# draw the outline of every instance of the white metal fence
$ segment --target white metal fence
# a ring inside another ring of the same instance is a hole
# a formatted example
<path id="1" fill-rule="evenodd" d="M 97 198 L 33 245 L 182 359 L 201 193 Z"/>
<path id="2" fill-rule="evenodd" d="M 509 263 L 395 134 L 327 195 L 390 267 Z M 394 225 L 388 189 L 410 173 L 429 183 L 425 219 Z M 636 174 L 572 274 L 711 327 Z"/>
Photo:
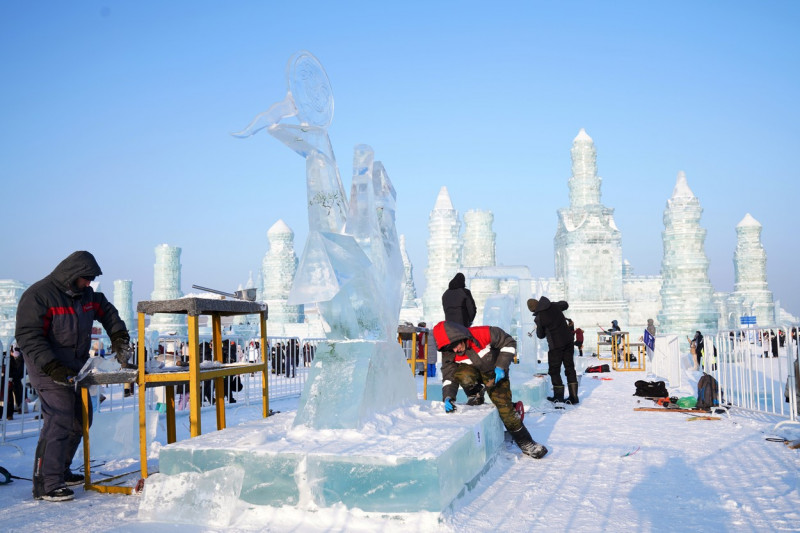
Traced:
<path id="1" fill-rule="evenodd" d="M 723 331 L 712 337 L 706 337 L 703 356 L 700 362 L 703 371 L 715 377 L 719 385 L 719 400 L 721 404 L 785 417 L 795 423 L 798 419 L 798 399 L 800 384 L 798 377 L 798 328 L 748 328 L 737 330 Z M 653 375 L 666 379 L 672 388 L 682 386 L 684 370 L 691 357 L 681 352 L 677 335 L 657 336 L 649 368 Z"/>
<path id="2" fill-rule="evenodd" d="M 224 360 L 234 361 L 260 362 L 266 353 L 269 371 L 268 382 L 270 400 L 298 396 L 302 393 L 310 367 L 322 338 L 269 337 L 266 352 L 258 345 L 259 339 L 240 339 L 225 344 L 229 350 L 224 356 Z M 29 384 L 26 368 L 21 381 L 22 389 L 22 401 L 19 412 L 15 412 L 16 402 L 11 398 L 14 385 L 10 379 L 11 357 L 9 353 L 3 358 L 2 389 L 2 418 L 0 422 L 0 443 L 37 435 L 42 423 L 36 392 Z M 138 387 L 134 385 L 111 384 L 91 388 L 93 406 L 96 412 L 124 411 L 138 409 Z M 225 401 L 229 403 L 258 404 L 261 400 L 261 373 L 226 377 Z M 153 354 L 167 364 L 174 364 L 183 357 L 180 348 L 181 338 L 160 338 L 156 344 L 147 347 L 148 353 Z M 146 388 L 146 404 L 149 409 L 158 410 L 164 398 L 164 387 Z M 215 397 L 214 380 L 202 382 L 203 406 L 210 406 Z M 183 399 L 178 389 L 176 396 L 176 409 L 188 409 L 188 395 Z M 201 358 L 210 358 L 210 352 L 205 355 L 205 345 L 201 345 Z"/>
<path id="3" fill-rule="evenodd" d="M 705 355 L 702 362 L 704 371 L 714 376 L 718 381 L 723 402 L 737 407 L 786 417 L 797 422 L 798 410 L 798 388 L 797 377 L 798 343 L 796 328 L 779 328 L 761 329 L 749 328 L 720 333 L 705 343 Z"/>

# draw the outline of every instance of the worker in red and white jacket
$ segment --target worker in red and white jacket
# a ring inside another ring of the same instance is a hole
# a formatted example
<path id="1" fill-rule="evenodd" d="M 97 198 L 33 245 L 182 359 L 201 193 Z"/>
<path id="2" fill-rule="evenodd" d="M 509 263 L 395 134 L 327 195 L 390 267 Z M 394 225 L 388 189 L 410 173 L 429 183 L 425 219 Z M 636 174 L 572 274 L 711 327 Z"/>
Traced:
<path id="1" fill-rule="evenodd" d="M 509 366 L 516 354 L 516 342 L 510 335 L 500 328 L 491 326 L 481 326 L 468 328 L 456 322 L 442 321 L 434 327 L 433 332 L 437 347 L 442 354 L 442 393 L 446 413 L 455 412 L 455 399 L 459 385 L 463 387 L 468 397 L 467 405 L 479 405 L 484 403 L 484 393 L 488 392 L 491 401 L 497 408 L 501 419 L 514 440 L 525 454 L 534 458 L 542 458 L 547 452 L 547 448 L 533 440 L 514 407 L 509 380 Z"/>

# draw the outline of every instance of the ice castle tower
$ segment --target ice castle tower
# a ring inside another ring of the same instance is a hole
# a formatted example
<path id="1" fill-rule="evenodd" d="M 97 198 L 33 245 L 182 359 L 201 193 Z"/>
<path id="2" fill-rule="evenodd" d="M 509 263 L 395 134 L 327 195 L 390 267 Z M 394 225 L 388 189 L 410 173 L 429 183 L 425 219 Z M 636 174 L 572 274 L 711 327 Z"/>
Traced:
<path id="1" fill-rule="evenodd" d="M 748 213 L 736 226 L 737 238 L 737 245 L 734 255 L 734 265 L 735 275 L 734 294 L 741 297 L 744 310 L 748 313 L 756 316 L 757 324 L 766 326 L 775 323 L 775 309 L 772 292 L 768 288 L 766 273 L 766 253 L 760 240 L 762 225 Z"/>
<path id="2" fill-rule="evenodd" d="M 453 276 L 457 273 L 461 263 L 461 241 L 459 237 L 461 226 L 457 212 L 454 208 L 446 187 L 441 187 L 433 210 L 429 216 L 429 238 L 427 242 L 428 256 L 428 266 L 426 270 L 426 287 L 423 297 L 423 303 L 424 315 L 428 324 L 435 324 L 444 319 L 441 297 Z"/>
<path id="3" fill-rule="evenodd" d="M 409 322 L 415 325 L 419 323 L 423 318 L 421 302 L 417 295 L 417 293 L 413 278 L 413 266 L 407 253 L 405 235 L 399 235 L 399 243 L 404 272 L 403 299 L 400 312 L 400 322 Z"/>
<path id="4" fill-rule="evenodd" d="M 3 349 L 7 350 L 11 342 L 15 337 L 16 315 L 19 300 L 23 292 L 28 288 L 29 284 L 18 280 L 10 279 L 0 280 L 0 340 L 3 344 Z"/>
<path id="5" fill-rule="evenodd" d="M 181 271 L 180 256 L 182 251 L 180 247 L 163 244 L 155 247 L 154 282 L 154 289 L 151 294 L 151 300 L 168 300 L 180 298 L 184 295 L 180 289 L 181 283 Z M 158 313 L 152 316 L 148 328 L 164 334 L 186 335 L 188 330 L 186 315 Z"/>
<path id="6" fill-rule="evenodd" d="M 714 291 L 708 275 L 709 262 L 704 249 L 706 230 L 700 226 L 702 207 L 688 185 L 684 171 L 680 171 L 671 197 L 668 201 L 663 217 L 665 228 L 663 232 L 662 286 L 660 291 L 662 307 L 658 315 L 659 333 L 676 334 L 683 345 L 687 336 L 691 337 L 697 329 L 705 336 L 717 333 L 719 314 L 714 304 Z"/>
<path id="7" fill-rule="evenodd" d="M 628 307 L 623 295 L 623 274 L 621 233 L 615 224 L 613 215 L 614 209 L 602 205 L 600 199 L 601 178 L 597 174 L 595 145 L 591 137 L 582 128 L 575 138 L 571 149 L 572 175 L 568 182 L 570 206 L 558 210 L 558 228 L 554 239 L 556 279 L 563 283 L 566 300 L 570 303 L 569 315 L 579 327 L 587 330 L 596 324 L 609 325 L 612 320 L 618 320 L 624 330 L 628 322 Z M 592 345 L 592 339 L 587 338 L 587 343 Z"/>
<path id="8" fill-rule="evenodd" d="M 289 305 L 287 302 L 297 268 L 298 260 L 294 250 L 294 234 L 292 230 L 281 218 L 268 230 L 269 249 L 264 256 L 262 263 L 263 288 L 262 301 L 267 302 L 269 313 L 269 321 L 271 325 L 295 323 L 300 322 L 301 312 L 301 305 Z"/>
<path id="9" fill-rule="evenodd" d="M 132 280 L 114 280 L 114 291 L 113 295 L 114 301 L 114 305 L 117 309 L 120 317 L 123 321 L 132 338 L 137 330 L 137 322 L 134 316 L 132 298 Z"/>
<path id="10" fill-rule="evenodd" d="M 493 212 L 484 210 L 468 210 L 464 216 L 464 230 L 462 267 L 491 267 L 496 266 L 496 234 L 492 231 L 493 217 Z M 488 298 L 500 292 L 500 281 L 496 279 L 485 279 L 477 278 L 469 281 L 469 287 L 475 301 L 477 310 L 474 325 L 483 325 L 483 315 L 486 302 Z"/>

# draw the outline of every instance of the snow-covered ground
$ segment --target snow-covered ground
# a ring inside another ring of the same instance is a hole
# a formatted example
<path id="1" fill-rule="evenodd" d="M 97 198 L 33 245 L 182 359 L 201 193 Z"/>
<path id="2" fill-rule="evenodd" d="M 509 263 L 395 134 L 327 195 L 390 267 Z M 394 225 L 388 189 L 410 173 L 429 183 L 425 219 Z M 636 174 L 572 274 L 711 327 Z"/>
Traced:
<path id="1" fill-rule="evenodd" d="M 653 406 L 651 401 L 633 396 L 635 381 L 645 376 L 638 372 L 583 375 L 580 406 L 561 411 L 548 406 L 530 406 L 524 421 L 535 439 L 546 444 L 551 453 L 539 461 L 522 456 L 516 446 L 508 443 L 497 462 L 472 491 L 445 513 L 383 514 L 335 508 L 264 508 L 241 503 L 228 530 L 320 532 L 347 531 L 514 531 L 800 531 L 800 450 L 791 450 L 781 442 L 767 441 L 767 437 L 800 438 L 800 425 L 775 425 L 784 419 L 738 410 L 716 420 L 690 420 L 690 414 L 633 411 L 636 406 Z M 0 487 L 0 531 L 117 531 L 140 532 L 219 530 L 182 524 L 145 522 L 138 519 L 141 496 L 108 495 L 77 489 L 75 501 L 59 503 L 32 500 L 30 481 L 18 480 Z M 28 438 L 0 447 L 0 464 L 16 476 L 30 477 L 36 439 Z M 259 418 L 259 408 L 233 405 L 227 409 L 228 427 Z M 100 457 L 93 471 L 111 473 L 125 471 L 136 465 L 135 459 L 104 461 Z M 297 399 L 272 402 L 271 408 L 285 412 L 297 408 Z M 205 408 L 203 427 L 213 428 L 214 410 Z M 158 440 L 164 442 L 164 419 L 159 420 Z M 187 433 L 186 419 L 179 419 L 179 432 Z"/>

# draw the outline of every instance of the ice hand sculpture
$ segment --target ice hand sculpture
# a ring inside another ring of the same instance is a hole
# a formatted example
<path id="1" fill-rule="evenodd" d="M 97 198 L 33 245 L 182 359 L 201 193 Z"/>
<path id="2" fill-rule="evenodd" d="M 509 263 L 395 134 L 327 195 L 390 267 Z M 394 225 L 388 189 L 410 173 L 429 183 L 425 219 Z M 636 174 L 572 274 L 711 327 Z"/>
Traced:
<path id="1" fill-rule="evenodd" d="M 347 202 L 327 130 L 332 120 L 334 107 L 332 90 L 325 70 L 316 58 L 308 52 L 301 51 L 291 57 L 287 65 L 287 95 L 283 100 L 274 104 L 266 111 L 261 113 L 242 131 L 233 135 L 240 138 L 249 137 L 264 129 L 307 160 L 307 183 L 309 231 L 327 231 L 337 233 L 342 231 L 346 220 Z M 295 119 L 298 123 L 286 122 L 287 119 Z"/>
<path id="2" fill-rule="evenodd" d="M 344 192 L 327 130 L 333 111 L 333 97 L 325 70 L 309 52 L 300 52 L 290 59 L 287 71 L 289 89 L 286 98 L 259 115 L 237 136 L 246 137 L 266 128 L 273 135 L 306 159 L 309 233 L 288 299 L 288 305 L 316 303 L 326 326 L 327 342 L 320 345 L 300 402 L 294 425 L 325 429 L 359 428 L 378 411 L 386 411 L 416 401 L 416 386 L 396 336 L 402 297 L 404 271 L 395 224 L 395 191 L 382 164 L 374 160 L 374 151 L 367 145 L 355 146 L 352 187 L 349 204 Z M 295 118 L 300 124 L 283 122 Z"/>
<path id="3" fill-rule="evenodd" d="M 322 66 L 316 58 L 308 52 L 301 51 L 290 58 L 287 68 L 288 91 L 284 100 L 274 104 L 266 111 L 261 113 L 242 131 L 233 135 L 242 138 L 248 137 L 263 129 L 276 125 L 284 119 L 296 116 L 301 124 L 314 126 L 325 129 L 330 125 L 333 115 L 333 97 L 329 80 Z"/>
<path id="4" fill-rule="evenodd" d="M 288 89 L 286 97 L 259 115 L 236 137 L 248 137 L 264 129 L 306 159 L 309 234 L 288 300 L 289 305 L 318 303 L 321 315 L 328 325 L 328 339 L 357 339 L 394 340 L 402 300 L 403 268 L 394 220 L 395 191 L 383 166 L 374 160 L 374 152 L 369 146 L 359 145 L 355 149 L 352 192 L 348 204 L 327 130 L 333 115 L 333 96 L 328 78 L 321 64 L 311 53 L 303 51 L 291 57 L 286 69 Z"/>

